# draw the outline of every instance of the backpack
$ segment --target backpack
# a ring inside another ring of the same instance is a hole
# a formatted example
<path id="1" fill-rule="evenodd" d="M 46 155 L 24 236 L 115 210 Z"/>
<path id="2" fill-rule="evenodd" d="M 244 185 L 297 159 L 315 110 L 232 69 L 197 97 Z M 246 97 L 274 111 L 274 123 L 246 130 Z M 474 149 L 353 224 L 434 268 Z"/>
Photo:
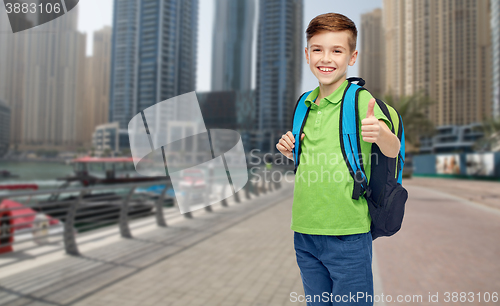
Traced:
<path id="1" fill-rule="evenodd" d="M 376 144 L 372 142 L 371 167 L 371 174 L 369 183 L 365 174 L 361 152 L 359 132 L 358 95 L 361 90 L 367 90 L 363 86 L 366 82 L 360 78 L 349 78 L 341 103 L 339 137 L 343 156 L 354 182 L 352 199 L 358 200 L 360 196 L 364 196 L 367 200 L 369 210 L 372 221 L 371 226 L 372 240 L 382 236 L 390 236 L 396 233 L 401 227 L 405 205 L 409 194 L 402 185 L 402 177 L 405 155 L 405 143 L 403 123 L 400 115 L 393 107 L 378 99 L 376 101 L 382 111 L 390 121 L 392 125 L 392 132 L 400 139 L 400 150 L 397 158 L 390 158 L 384 155 Z M 300 160 L 301 147 L 300 138 L 310 110 L 304 103 L 311 90 L 301 95 L 295 107 L 293 121 L 292 133 L 295 139 L 295 145 L 293 151 L 293 157 L 295 165 L 294 173 L 296 173 Z"/>

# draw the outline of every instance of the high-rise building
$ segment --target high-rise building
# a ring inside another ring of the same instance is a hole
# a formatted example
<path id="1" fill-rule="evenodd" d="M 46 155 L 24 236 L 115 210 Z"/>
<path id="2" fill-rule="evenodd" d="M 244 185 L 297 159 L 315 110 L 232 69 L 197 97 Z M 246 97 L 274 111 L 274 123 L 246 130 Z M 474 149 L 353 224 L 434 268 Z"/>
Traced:
<path id="1" fill-rule="evenodd" d="M 464 0 L 460 1 L 450 0 L 435 1 L 427 0 L 384 0 L 383 21 L 385 37 L 385 92 L 399 96 L 412 94 L 422 90 L 430 96 L 436 103 L 427 109 L 428 116 L 437 126 L 446 125 L 464 125 L 482 121 L 491 116 L 491 103 L 492 99 L 491 82 L 492 76 L 490 10 L 489 1 Z"/>
<path id="2" fill-rule="evenodd" d="M 255 5 L 255 0 L 242 0 L 238 1 L 224 0 L 216 0 L 215 5 L 215 15 L 213 33 L 211 91 L 225 91 L 238 90 L 243 91 L 250 90 L 251 86 L 253 27 L 254 29 Z"/>
<path id="3" fill-rule="evenodd" d="M 253 90 L 249 91 L 214 91 L 197 93 L 197 98 L 199 102 L 205 125 L 207 129 L 218 128 L 223 129 L 244 130 L 248 130 L 252 129 L 255 120 L 253 116 L 255 112 L 253 108 L 255 104 L 255 95 Z"/>
<path id="4" fill-rule="evenodd" d="M 81 94 L 84 90 L 81 86 L 84 82 L 84 70 L 81 65 L 85 60 L 85 35 L 77 31 L 78 6 L 63 16 L 34 28 L 13 34 L 9 25 L 5 26 L 5 21 L 1 21 L 1 29 L 2 51 L 0 55 L 2 66 L 0 77 L 0 97 L 4 98 L 11 108 L 12 113 L 11 134 L 12 144 L 24 147 L 38 147 L 43 146 L 67 148 L 78 145 L 76 122 L 75 118 L 78 111 L 79 99 L 83 98 Z M 5 13 L 2 6 L 1 15 Z"/>
<path id="5" fill-rule="evenodd" d="M 500 119 L 500 1 L 490 0 L 491 6 L 491 20 L 492 42 L 493 64 L 493 116 L 498 119 Z"/>
<path id="6" fill-rule="evenodd" d="M 360 75 L 366 82 L 365 88 L 366 88 L 376 97 L 381 97 L 384 86 L 383 82 L 384 80 L 384 34 L 382 24 L 382 9 L 376 9 L 371 12 L 367 13 L 361 15 L 360 48 L 358 59 L 360 66 Z"/>
<path id="7" fill-rule="evenodd" d="M 25 32 L 13 33 L 8 18 L 3 17 L 8 15 L 5 10 L 5 6 L 0 5 L 0 32 L 0 98 L 7 104 L 10 109 L 11 114 L 10 127 L 10 143 L 15 146 L 20 146 L 22 139 L 22 116 L 24 100 L 25 76 L 25 64 L 26 42 L 27 36 Z M 27 22 L 27 17 L 22 14 L 12 14 L 14 18 L 20 19 L 12 22 L 18 22 L 23 25 Z"/>
<path id="8" fill-rule="evenodd" d="M 0 157 L 4 156 L 7 152 L 9 148 L 10 142 L 10 129 L 11 113 L 10 109 L 7 105 L 6 103 L 1 100 L 0 101 Z"/>
<path id="9" fill-rule="evenodd" d="M 82 68 L 85 58 L 86 35 L 77 31 L 78 13 L 78 7 L 64 15 L 46 24 L 30 30 L 27 48 L 25 101 L 23 116 L 23 144 L 30 145 L 69 146 L 74 145 L 77 138 L 75 120 L 84 81 L 85 72 Z"/>
<path id="10" fill-rule="evenodd" d="M 97 126 L 108 122 L 109 93 L 111 62 L 111 44 L 112 30 L 110 26 L 106 26 L 101 29 L 93 33 L 93 51 L 92 56 L 87 58 L 86 85 L 85 83 L 86 93 L 85 104 L 81 106 L 82 112 L 79 112 L 80 130 L 81 136 L 86 144 L 89 145 L 92 139 L 92 134 Z"/>
<path id="11" fill-rule="evenodd" d="M 303 50 L 305 38 L 302 27 L 303 19 L 303 0 L 261 0 L 259 4 L 259 17 L 257 49 L 256 111 L 256 128 L 262 133 L 270 133 L 272 140 L 262 139 L 264 144 L 273 143 L 276 134 L 282 134 L 291 128 L 294 106 L 299 96 Z M 266 149 L 274 150 L 272 146 Z"/>
<path id="12" fill-rule="evenodd" d="M 196 69 L 198 10 L 198 0 L 114 0 L 113 34 L 109 116 L 110 122 L 118 121 L 122 129 L 128 127 L 129 120 L 138 112 L 152 105 L 172 97 L 195 90 L 196 81 Z"/>

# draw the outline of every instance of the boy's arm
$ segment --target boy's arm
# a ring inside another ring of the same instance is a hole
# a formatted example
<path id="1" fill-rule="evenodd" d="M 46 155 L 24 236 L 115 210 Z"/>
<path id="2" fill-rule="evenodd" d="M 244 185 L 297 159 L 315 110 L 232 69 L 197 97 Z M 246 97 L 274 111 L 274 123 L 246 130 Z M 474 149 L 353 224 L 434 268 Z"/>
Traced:
<path id="1" fill-rule="evenodd" d="M 400 149 L 400 142 L 397 136 L 393 134 L 387 125 L 384 120 L 376 118 L 374 114 L 374 109 L 376 102 L 374 98 L 372 98 L 369 103 L 366 118 L 361 121 L 362 127 L 361 126 L 363 141 L 377 144 L 384 155 L 388 157 L 393 158 L 397 157 Z"/>

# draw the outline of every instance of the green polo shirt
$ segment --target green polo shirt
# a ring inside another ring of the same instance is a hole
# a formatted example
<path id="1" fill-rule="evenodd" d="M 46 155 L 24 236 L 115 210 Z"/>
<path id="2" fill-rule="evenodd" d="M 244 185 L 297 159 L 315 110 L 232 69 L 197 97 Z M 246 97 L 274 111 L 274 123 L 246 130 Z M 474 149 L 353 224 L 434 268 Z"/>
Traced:
<path id="1" fill-rule="evenodd" d="M 292 212 L 291 229 L 301 233 L 319 235 L 345 235 L 361 233 L 365 233 L 370 230 L 371 220 L 366 199 L 362 196 L 357 200 L 352 199 L 353 181 L 342 155 L 339 138 L 339 116 L 342 97 L 348 83 L 344 81 L 338 89 L 327 97 L 322 99 L 319 105 L 314 103 L 319 93 L 319 87 L 312 91 L 306 99 L 305 104 L 311 107 L 303 132 L 306 136 L 301 143 L 300 163 L 295 176 L 294 194 Z M 360 142 L 364 168 L 369 181 L 371 168 L 371 144 L 362 140 L 361 131 L 361 122 L 359 122 Z M 366 117 L 368 103 L 372 96 L 368 91 L 364 90 L 359 93 L 358 106 L 360 121 Z M 375 104 L 374 111 L 376 119 L 383 119 L 391 129 L 391 123 L 383 113 L 377 104 Z"/>

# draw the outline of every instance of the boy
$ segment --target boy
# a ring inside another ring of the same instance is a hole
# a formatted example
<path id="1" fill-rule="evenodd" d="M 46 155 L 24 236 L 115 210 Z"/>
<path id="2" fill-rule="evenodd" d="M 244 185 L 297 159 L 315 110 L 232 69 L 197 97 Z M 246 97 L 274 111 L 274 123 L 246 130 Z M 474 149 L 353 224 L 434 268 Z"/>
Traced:
<path id="1" fill-rule="evenodd" d="M 291 226 L 294 233 L 294 245 L 303 283 L 307 305 L 328 305 L 339 301 L 343 305 L 373 305 L 372 246 L 370 227 L 371 221 L 366 200 L 362 195 L 358 200 L 352 199 L 353 181 L 341 152 L 339 136 L 339 114 L 341 101 L 348 82 L 346 78 L 347 67 L 355 63 L 358 53 L 356 46 L 357 31 L 354 23 L 348 18 L 340 14 L 330 13 L 316 16 L 310 23 L 306 31 L 307 35 L 306 60 L 319 82 L 319 86 L 309 94 L 305 101 L 310 110 L 300 138 L 301 153 L 295 179 Z M 368 91 L 363 90 L 359 93 L 360 143 L 367 178 L 370 178 L 370 156 L 372 143 L 376 143 L 387 157 L 396 157 L 400 147 L 399 139 L 391 131 L 391 124 Z M 289 130 L 279 141 L 276 147 L 282 154 L 293 160 L 292 150 L 295 145 L 295 139 Z"/>

